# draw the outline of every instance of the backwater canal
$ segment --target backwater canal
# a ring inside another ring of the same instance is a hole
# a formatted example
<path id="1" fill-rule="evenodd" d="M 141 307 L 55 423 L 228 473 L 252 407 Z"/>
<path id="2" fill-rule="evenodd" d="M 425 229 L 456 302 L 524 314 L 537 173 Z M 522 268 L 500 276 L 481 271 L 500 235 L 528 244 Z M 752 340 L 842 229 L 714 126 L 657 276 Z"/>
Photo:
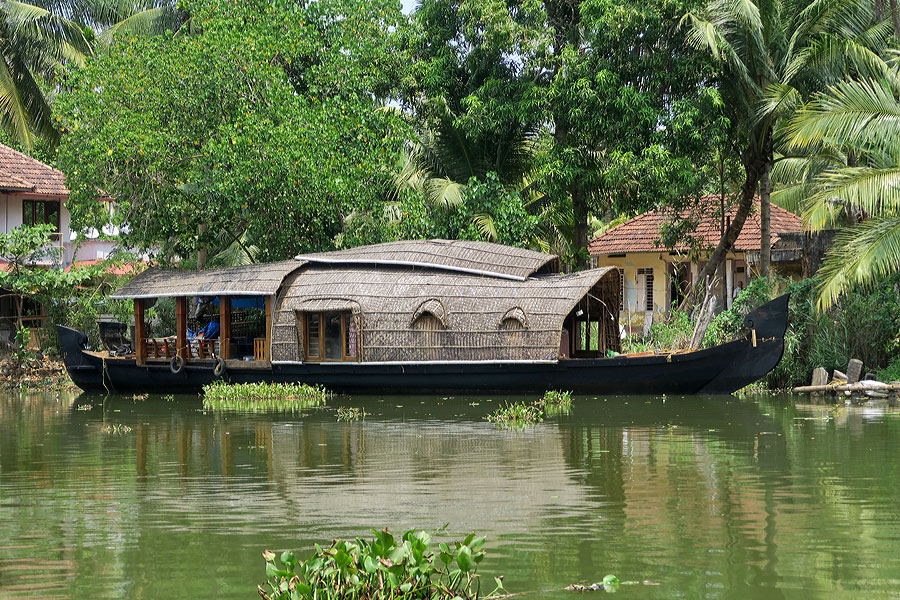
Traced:
<path id="1" fill-rule="evenodd" d="M 480 569 L 486 581 L 502 573 L 508 590 L 532 598 L 572 598 L 565 585 L 598 581 L 611 572 L 624 582 L 617 593 L 624 598 L 900 598 L 900 414 L 890 409 L 812 407 L 790 397 L 724 398 L 575 398 L 571 412 L 521 431 L 499 430 L 482 419 L 502 398 L 379 397 L 334 398 L 329 407 L 295 415 L 213 413 L 203 411 L 198 398 L 51 396 L 0 395 L 0 598 L 252 599 L 264 577 L 263 549 L 294 549 L 302 555 L 335 537 L 370 536 L 369 528 L 446 530 L 439 539 L 459 539 L 473 531 L 487 536 L 488 554 Z M 336 422 L 335 405 L 364 407 L 364 422 Z"/>

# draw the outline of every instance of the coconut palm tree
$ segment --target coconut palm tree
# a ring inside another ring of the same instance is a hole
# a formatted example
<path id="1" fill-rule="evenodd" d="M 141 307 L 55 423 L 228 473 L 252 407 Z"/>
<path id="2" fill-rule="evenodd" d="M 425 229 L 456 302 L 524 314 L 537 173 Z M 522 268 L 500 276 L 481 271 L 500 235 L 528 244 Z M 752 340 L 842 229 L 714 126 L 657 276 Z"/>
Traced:
<path id="1" fill-rule="evenodd" d="M 56 132 L 51 123 L 49 104 L 40 83 L 51 81 L 54 74 L 67 62 L 83 63 L 85 56 L 91 53 L 91 47 L 85 31 L 79 24 L 61 15 L 61 12 L 36 4 L 4 1 L 0 5 L 0 124 L 20 143 L 28 149 L 33 145 L 34 135 L 55 139 Z"/>
<path id="2" fill-rule="evenodd" d="M 758 194 L 761 200 L 762 254 L 762 272 L 766 276 L 768 268 L 768 237 L 769 178 L 775 159 L 774 131 L 778 120 L 789 116 L 812 91 L 851 72 L 884 73 L 884 63 L 879 56 L 891 37 L 890 23 L 876 21 L 871 0 L 711 0 L 702 12 L 686 14 L 681 23 L 687 30 L 687 41 L 695 47 L 705 49 L 721 64 L 720 87 L 732 120 L 741 126 L 743 141 L 740 153 L 745 172 L 737 212 L 698 278 L 701 282 L 714 273 L 739 234 Z M 692 289 L 681 306 L 687 305 L 694 298 Z"/>
<path id="3" fill-rule="evenodd" d="M 97 40 L 111 40 L 116 33 L 147 34 L 158 33 L 167 29 L 176 30 L 188 20 L 186 14 L 178 10 L 173 1 L 145 0 L 35 0 L 30 3 L 2 0 L 0 4 L 0 123 L 24 148 L 32 148 L 35 136 L 55 141 L 58 135 L 51 122 L 47 89 L 53 89 L 55 77 L 68 64 L 82 65 L 87 55 L 93 54 Z M 104 32 L 98 38 L 97 31 Z"/>
<path id="4" fill-rule="evenodd" d="M 853 161 L 836 160 L 829 164 L 825 163 L 803 183 L 811 193 L 805 206 L 804 220 L 811 231 L 846 223 L 848 213 L 858 222 L 842 229 L 837 236 L 820 272 L 823 278 L 818 297 L 819 307 L 827 307 L 843 293 L 856 286 L 867 286 L 886 276 L 900 271 L 900 79 L 894 71 L 882 79 L 849 80 L 837 83 L 815 97 L 795 114 L 785 130 L 787 147 L 801 151 L 822 148 L 853 148 Z"/>

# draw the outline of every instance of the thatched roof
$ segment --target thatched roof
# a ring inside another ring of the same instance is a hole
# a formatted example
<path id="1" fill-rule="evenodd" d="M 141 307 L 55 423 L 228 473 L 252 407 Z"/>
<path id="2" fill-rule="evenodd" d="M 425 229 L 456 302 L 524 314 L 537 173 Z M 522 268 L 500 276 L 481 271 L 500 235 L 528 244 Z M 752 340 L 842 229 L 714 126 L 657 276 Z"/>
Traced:
<path id="1" fill-rule="evenodd" d="M 299 344 L 297 311 L 318 310 L 320 306 L 344 306 L 361 316 L 365 361 L 404 361 L 415 336 L 412 323 L 424 311 L 432 315 L 445 326 L 431 360 L 481 360 L 504 359 L 509 349 L 502 336 L 501 323 L 509 317 L 521 322 L 529 339 L 519 350 L 518 358 L 534 360 L 553 360 L 557 358 L 564 319 L 590 291 L 610 307 L 618 306 L 618 272 L 611 267 L 566 274 L 535 275 L 525 280 L 480 276 L 466 273 L 387 266 L 376 268 L 356 264 L 334 265 L 310 263 L 289 277 L 275 309 L 272 355 L 275 361 L 302 361 Z M 604 291 L 595 288 L 602 280 Z M 615 320 L 614 308 L 608 318 Z"/>
<path id="2" fill-rule="evenodd" d="M 248 295 L 274 295 L 288 274 L 301 267 L 302 263 L 292 260 L 281 262 L 211 269 L 200 271 L 148 269 L 115 292 L 110 298 L 119 299 L 189 296 Z"/>
<path id="3" fill-rule="evenodd" d="M 408 240 L 364 246 L 340 251 L 300 255 L 296 259 L 310 262 L 341 265 L 363 264 L 372 265 L 390 265 L 431 268 L 520 280 L 538 272 L 549 273 L 560 271 L 557 256 L 534 251 L 485 242 L 452 240 Z"/>

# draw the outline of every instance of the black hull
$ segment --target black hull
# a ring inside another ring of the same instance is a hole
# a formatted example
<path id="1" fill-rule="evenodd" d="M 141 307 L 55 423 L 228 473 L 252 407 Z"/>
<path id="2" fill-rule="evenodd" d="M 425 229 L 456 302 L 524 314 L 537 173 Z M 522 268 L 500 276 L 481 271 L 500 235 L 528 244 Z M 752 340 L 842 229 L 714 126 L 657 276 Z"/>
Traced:
<path id="1" fill-rule="evenodd" d="M 787 324 L 787 294 L 762 306 L 747 316 L 747 327 L 756 332 L 755 345 L 752 333 L 744 339 L 701 351 L 672 355 L 565 360 L 543 363 L 512 362 L 430 363 L 339 363 L 275 364 L 270 368 L 228 369 L 223 377 L 234 383 L 259 382 L 296 382 L 322 385 L 337 393 L 491 393 L 542 392 L 549 389 L 562 389 L 584 394 L 729 394 L 763 377 L 777 365 L 783 353 L 783 339 Z M 183 393 L 197 392 L 205 385 L 217 380 L 210 365 L 187 365 L 176 375 L 165 365 L 138 366 L 133 359 L 109 358 L 105 360 L 83 351 L 86 336 L 75 330 L 59 327 L 59 336 L 66 366 L 75 384 L 87 391 Z"/>

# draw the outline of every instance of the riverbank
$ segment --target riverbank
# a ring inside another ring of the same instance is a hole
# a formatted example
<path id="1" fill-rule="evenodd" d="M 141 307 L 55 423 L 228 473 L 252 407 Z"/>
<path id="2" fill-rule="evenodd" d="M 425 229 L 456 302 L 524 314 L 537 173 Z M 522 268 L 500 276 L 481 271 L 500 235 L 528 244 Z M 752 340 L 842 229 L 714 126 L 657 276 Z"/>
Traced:
<path id="1" fill-rule="evenodd" d="M 34 355 L 18 360 L 14 354 L 9 352 L 5 352 L 0 355 L 0 389 L 11 390 L 41 391 L 67 389 L 77 389 L 69 377 L 63 362 L 45 354 Z"/>

